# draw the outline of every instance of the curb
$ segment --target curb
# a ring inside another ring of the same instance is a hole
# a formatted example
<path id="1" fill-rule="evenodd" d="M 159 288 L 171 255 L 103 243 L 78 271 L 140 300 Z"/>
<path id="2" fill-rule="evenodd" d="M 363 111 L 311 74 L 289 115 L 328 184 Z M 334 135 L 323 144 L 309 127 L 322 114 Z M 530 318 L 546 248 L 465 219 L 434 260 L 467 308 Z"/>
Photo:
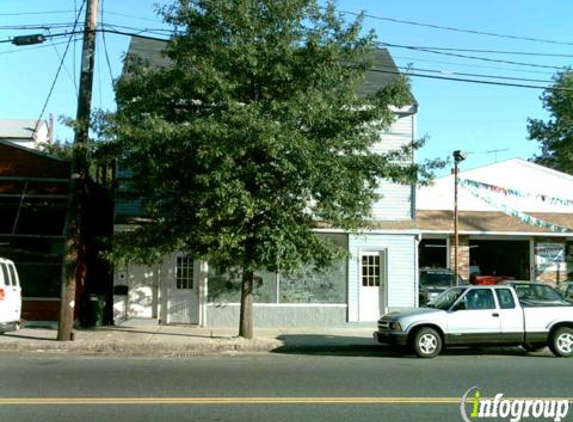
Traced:
<path id="1" fill-rule="evenodd" d="M 166 355 L 182 356 L 191 355 L 201 355 L 236 352 L 269 352 L 283 346 L 283 342 L 275 339 L 259 339 L 247 340 L 240 338 L 230 338 L 228 339 L 215 339 L 197 343 L 180 343 L 176 344 L 163 342 L 136 342 L 112 340 L 106 341 L 87 341 L 79 340 L 67 342 L 59 342 L 55 340 L 44 341 L 32 340 L 0 341 L 0 352 L 50 353 L 48 352 L 106 355 Z"/>

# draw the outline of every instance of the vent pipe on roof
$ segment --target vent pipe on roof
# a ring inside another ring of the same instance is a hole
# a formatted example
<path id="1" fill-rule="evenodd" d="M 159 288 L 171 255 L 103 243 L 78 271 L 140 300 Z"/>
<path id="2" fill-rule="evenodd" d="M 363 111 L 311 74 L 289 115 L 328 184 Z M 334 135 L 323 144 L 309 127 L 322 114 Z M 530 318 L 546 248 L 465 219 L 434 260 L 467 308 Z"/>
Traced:
<path id="1" fill-rule="evenodd" d="M 48 135 L 48 144 L 52 145 L 51 144 L 53 143 L 54 129 L 54 117 L 52 113 L 50 113 L 49 116 Z"/>

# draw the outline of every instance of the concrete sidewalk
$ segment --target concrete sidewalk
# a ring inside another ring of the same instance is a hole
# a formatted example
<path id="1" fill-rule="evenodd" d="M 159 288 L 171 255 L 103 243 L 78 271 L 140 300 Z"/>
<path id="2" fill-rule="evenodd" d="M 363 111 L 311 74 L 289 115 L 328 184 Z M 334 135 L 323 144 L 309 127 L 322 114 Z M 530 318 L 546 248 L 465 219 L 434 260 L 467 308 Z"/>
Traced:
<path id="1" fill-rule="evenodd" d="M 109 326 L 90 329 L 78 329 L 74 331 L 75 340 L 67 342 L 56 342 L 57 330 L 53 328 L 26 326 L 17 332 L 8 332 L 0 336 L 0 351 L 35 352 L 68 352 L 86 354 L 138 355 L 185 356 L 235 352 L 271 352 L 284 353 L 305 352 L 344 352 L 366 350 L 376 348 L 377 344 L 371 337 L 376 325 L 351 325 L 334 328 L 287 328 L 281 329 L 255 328 L 255 339 L 247 340 L 237 336 L 237 328 L 205 328 L 187 325 L 158 325 L 156 321 L 142 320 L 130 320 L 115 326 Z"/>

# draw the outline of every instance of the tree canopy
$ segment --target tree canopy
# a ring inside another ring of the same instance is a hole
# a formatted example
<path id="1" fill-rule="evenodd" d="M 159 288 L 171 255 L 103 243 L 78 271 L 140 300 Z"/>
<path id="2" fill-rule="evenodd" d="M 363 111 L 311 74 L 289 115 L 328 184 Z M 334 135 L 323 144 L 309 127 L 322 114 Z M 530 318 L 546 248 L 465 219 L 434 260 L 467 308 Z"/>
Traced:
<path id="1" fill-rule="evenodd" d="M 541 144 L 541 153 L 533 158 L 539 164 L 573 175 L 573 71 L 569 68 L 557 73 L 554 77 L 554 84 L 549 88 L 545 90 L 541 97 L 544 109 L 548 111 L 550 115 L 549 120 L 545 121 L 538 119 L 528 119 L 528 125 L 529 139 L 537 141 Z"/>
<path id="2" fill-rule="evenodd" d="M 261 267 L 273 271 L 294 269 L 303 262 L 325 267 L 343 252 L 314 233 L 317 223 L 354 231 L 368 226 L 371 204 L 378 198 L 375 190 L 381 178 L 412 184 L 424 170 L 413 163 L 412 154 L 419 145 L 416 141 L 400 150 L 382 154 L 370 150 L 395 118 L 390 106 L 399 107 L 412 103 L 407 80 L 400 76 L 370 95 L 359 94 L 376 45 L 374 34 L 362 35 L 361 19 L 346 23 L 331 4 L 323 8 L 314 0 L 181 0 L 159 11 L 176 32 L 166 45 L 167 65 L 151 66 L 144 60 L 127 60 L 124 75 L 117 84 L 118 114 L 113 118 L 121 164 L 134 173 L 128 188 L 132 197 L 143 198 L 148 220 L 134 231 L 117 237 L 115 247 L 123 257 L 149 263 L 176 249 L 196 257 L 243 270 L 240 335 L 252 337 L 249 319 L 253 272 Z"/>

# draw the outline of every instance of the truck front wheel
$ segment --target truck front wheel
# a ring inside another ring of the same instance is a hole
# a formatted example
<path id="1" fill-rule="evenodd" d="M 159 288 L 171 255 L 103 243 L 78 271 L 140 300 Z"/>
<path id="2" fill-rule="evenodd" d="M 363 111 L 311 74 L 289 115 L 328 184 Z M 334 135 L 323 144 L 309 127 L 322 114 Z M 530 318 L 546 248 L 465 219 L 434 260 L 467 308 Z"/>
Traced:
<path id="1" fill-rule="evenodd" d="M 415 353 L 418 357 L 425 358 L 432 358 L 436 356 L 441 352 L 442 346 L 442 341 L 440 336 L 438 332 L 431 328 L 426 327 L 418 330 L 414 336 L 412 345 Z"/>
<path id="2" fill-rule="evenodd" d="M 561 327 L 555 331 L 551 339 L 549 346 L 553 354 L 559 357 L 569 357 L 573 356 L 573 329 L 566 327 Z"/>

